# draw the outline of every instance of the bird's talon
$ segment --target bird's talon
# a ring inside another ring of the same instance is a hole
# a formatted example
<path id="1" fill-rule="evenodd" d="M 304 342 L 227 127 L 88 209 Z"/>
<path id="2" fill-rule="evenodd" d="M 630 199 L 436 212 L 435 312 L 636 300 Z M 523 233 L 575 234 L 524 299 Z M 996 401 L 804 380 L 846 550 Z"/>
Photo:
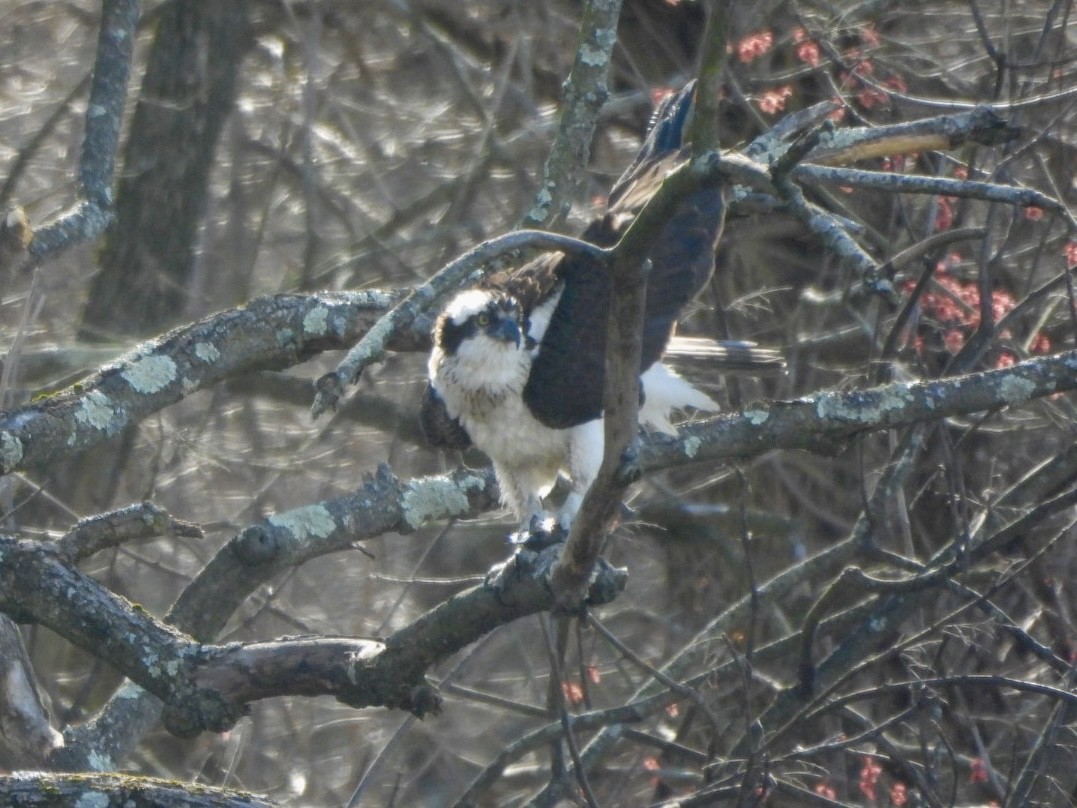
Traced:
<path id="1" fill-rule="evenodd" d="M 521 529 L 510 534 L 508 539 L 511 544 L 523 551 L 537 553 L 549 547 L 564 542 L 567 537 L 567 530 L 555 519 L 549 516 L 542 518 L 534 515 L 527 529 Z"/>

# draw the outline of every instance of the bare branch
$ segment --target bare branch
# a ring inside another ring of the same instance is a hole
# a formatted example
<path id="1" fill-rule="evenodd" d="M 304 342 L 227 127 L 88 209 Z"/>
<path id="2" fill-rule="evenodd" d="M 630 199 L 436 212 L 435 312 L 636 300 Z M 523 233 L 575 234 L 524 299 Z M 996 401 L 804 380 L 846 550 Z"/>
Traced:
<path id="1" fill-rule="evenodd" d="M 332 695 L 353 707 L 379 706 L 405 709 L 419 716 L 439 709 L 440 697 L 424 679 L 427 669 L 503 624 L 552 607 L 554 600 L 546 581 L 557 547 L 531 559 L 516 558 L 496 586 L 481 585 L 451 598 L 381 642 L 344 639 L 290 639 L 247 645 L 214 646 L 198 643 L 163 624 L 58 559 L 54 549 L 46 544 L 0 538 L 0 608 L 19 619 L 44 624 L 89 652 L 96 655 L 166 702 L 163 718 L 169 731 L 185 737 L 208 729 L 220 732 L 233 726 L 253 700 L 282 695 Z M 605 567 L 590 590 L 595 605 L 607 602 L 625 587 L 626 573 Z"/>
<path id="2" fill-rule="evenodd" d="M 565 94 L 559 127 L 543 169 L 543 180 L 535 202 L 522 221 L 524 228 L 549 228 L 566 215 L 581 175 L 588 165 L 591 143 L 599 113 L 608 96 L 607 80 L 614 46 L 617 41 L 617 25 L 622 5 L 621 0 L 589 0 L 584 5 L 580 27 L 580 41 L 572 68 L 565 84 Z"/>
<path id="3" fill-rule="evenodd" d="M 83 519 L 57 542 L 58 550 L 68 561 L 73 562 L 86 558 L 101 550 L 128 542 L 163 536 L 202 539 L 204 535 L 200 527 L 192 523 L 176 519 L 163 509 L 149 501 L 108 513 Z"/>
<path id="4" fill-rule="evenodd" d="M 78 200 L 75 207 L 56 221 L 37 229 L 28 248 L 31 262 L 35 265 L 48 257 L 77 243 L 95 238 L 105 229 L 114 216 L 112 189 L 115 155 L 123 116 L 130 65 L 139 13 L 139 3 L 135 0 L 103 0 L 102 16 L 89 101 L 86 112 L 84 137 L 80 162 Z"/>

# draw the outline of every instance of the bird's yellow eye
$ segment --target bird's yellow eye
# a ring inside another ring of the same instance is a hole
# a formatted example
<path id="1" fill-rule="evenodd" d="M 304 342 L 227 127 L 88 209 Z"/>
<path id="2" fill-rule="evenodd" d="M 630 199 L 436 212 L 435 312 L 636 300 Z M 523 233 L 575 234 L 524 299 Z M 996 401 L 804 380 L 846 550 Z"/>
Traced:
<path id="1" fill-rule="evenodd" d="M 482 312 L 478 314 L 476 319 L 479 326 L 483 327 L 487 326 L 490 322 L 490 315 L 486 312 Z"/>

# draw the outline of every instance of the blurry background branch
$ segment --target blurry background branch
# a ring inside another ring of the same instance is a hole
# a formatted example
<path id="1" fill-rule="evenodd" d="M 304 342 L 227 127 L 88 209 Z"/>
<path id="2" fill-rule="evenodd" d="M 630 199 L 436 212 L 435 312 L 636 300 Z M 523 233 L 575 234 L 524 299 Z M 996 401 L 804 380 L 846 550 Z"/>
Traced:
<path id="1" fill-rule="evenodd" d="M 565 94 L 557 132 L 543 168 L 542 181 L 534 203 L 522 220 L 522 227 L 554 229 L 566 218 L 577 188 L 590 161 L 591 148 L 599 113 L 609 97 L 608 78 L 617 39 L 617 27 L 622 5 L 621 0 L 586 0 L 583 6 L 578 44 L 571 70 L 564 86 Z"/>
<path id="2" fill-rule="evenodd" d="M 27 249 L 32 261 L 37 263 L 80 242 L 92 240 L 102 233 L 114 216 L 113 182 L 116 153 L 127 93 L 127 88 L 139 11 L 138 0 L 103 0 L 94 69 L 86 111 L 84 135 L 80 155 L 76 206 L 56 220 L 37 228 Z"/>

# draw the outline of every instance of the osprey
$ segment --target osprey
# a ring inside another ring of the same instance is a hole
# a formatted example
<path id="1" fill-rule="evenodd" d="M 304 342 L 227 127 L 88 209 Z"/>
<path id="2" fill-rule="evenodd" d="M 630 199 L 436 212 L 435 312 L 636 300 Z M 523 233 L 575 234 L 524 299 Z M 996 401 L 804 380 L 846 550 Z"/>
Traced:
<path id="1" fill-rule="evenodd" d="M 551 254 L 531 262 L 514 273 L 495 276 L 480 287 L 460 292 L 448 303 L 436 321 L 428 367 L 429 380 L 420 411 L 426 439 L 434 446 L 462 449 L 472 444 L 490 456 L 499 483 L 502 501 L 520 517 L 522 531 L 534 531 L 545 515 L 542 503 L 561 469 L 568 472 L 572 487 L 556 521 L 566 531 L 602 462 L 604 438 L 602 408 L 610 281 L 603 268 L 584 256 Z M 710 279 L 725 208 L 720 188 L 700 191 L 683 200 L 650 254 L 642 343 L 640 425 L 673 434 L 670 413 L 676 409 L 718 410 L 717 403 L 662 364 L 662 356 L 683 353 L 706 356 L 725 369 L 780 368 L 780 357 L 745 343 L 720 343 L 672 336 L 678 316 Z M 588 227 L 581 238 L 602 247 L 613 246 L 670 170 L 682 161 L 681 136 L 691 104 L 692 84 L 658 108 L 639 156 L 611 190 L 606 214 Z"/>

